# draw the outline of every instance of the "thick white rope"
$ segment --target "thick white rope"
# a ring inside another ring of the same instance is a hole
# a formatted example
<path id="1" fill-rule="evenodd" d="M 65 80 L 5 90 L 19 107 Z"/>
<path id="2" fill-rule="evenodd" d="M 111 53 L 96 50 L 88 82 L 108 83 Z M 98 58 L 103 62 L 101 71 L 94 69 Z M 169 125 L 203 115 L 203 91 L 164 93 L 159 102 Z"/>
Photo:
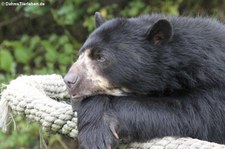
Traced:
<path id="1" fill-rule="evenodd" d="M 62 78 L 60 75 L 35 75 L 33 76 L 21 76 L 14 80 L 6 87 L 1 94 L 0 107 L 0 126 L 5 132 L 9 116 L 11 112 L 15 114 L 22 114 L 28 119 L 39 122 L 45 130 L 52 131 L 58 133 L 67 135 L 75 139 L 78 133 L 76 124 L 77 122 L 77 113 L 72 111 L 72 107 L 63 100 L 67 100 L 69 96 L 66 87 Z M 213 149 L 211 148 L 220 149 L 225 149 L 225 145 L 222 145 L 205 141 L 189 138 L 164 137 L 159 139 L 154 139 L 149 142 L 145 143 L 134 143 L 127 146 L 126 148 L 131 149 Z"/>

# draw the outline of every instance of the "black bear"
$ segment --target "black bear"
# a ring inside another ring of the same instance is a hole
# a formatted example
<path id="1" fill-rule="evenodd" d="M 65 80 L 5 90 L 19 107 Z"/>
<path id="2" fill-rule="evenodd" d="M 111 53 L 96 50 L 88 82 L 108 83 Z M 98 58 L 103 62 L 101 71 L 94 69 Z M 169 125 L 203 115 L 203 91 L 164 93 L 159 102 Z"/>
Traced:
<path id="1" fill-rule="evenodd" d="M 89 36 L 79 51 L 79 58 L 72 66 L 64 79 L 68 87 L 72 100 L 81 100 L 78 110 L 78 124 L 80 148 L 89 149 L 109 149 L 117 145 L 120 138 L 129 142 L 136 141 L 141 142 L 149 140 L 156 137 L 171 136 L 191 137 L 221 143 L 225 143 L 225 39 L 225 26 L 218 21 L 207 18 L 178 17 L 155 14 L 126 19 L 127 18 L 117 18 L 106 21 L 99 13 L 95 13 L 95 25 L 96 29 Z"/>

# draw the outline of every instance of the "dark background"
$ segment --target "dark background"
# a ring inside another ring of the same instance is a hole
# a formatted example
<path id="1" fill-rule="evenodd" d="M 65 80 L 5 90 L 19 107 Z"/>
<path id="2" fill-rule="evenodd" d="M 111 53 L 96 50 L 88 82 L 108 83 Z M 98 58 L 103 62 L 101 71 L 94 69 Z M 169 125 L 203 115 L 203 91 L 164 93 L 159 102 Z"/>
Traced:
<path id="1" fill-rule="evenodd" d="M 225 0 L 137 0 L 93 0 L 89 1 L 85 0 L 30 0 L 29 2 L 43 2 L 45 6 L 5 6 L 6 3 L 0 5 L 0 80 L 1 88 L 11 80 L 22 74 L 50 74 L 54 73 L 65 74 L 68 68 L 77 58 L 77 52 L 88 35 L 94 28 L 93 15 L 98 10 L 105 18 L 109 19 L 115 17 L 128 17 L 137 16 L 142 14 L 155 13 L 162 13 L 172 15 L 204 16 L 218 19 L 224 23 L 225 17 Z M 58 135 L 51 135 L 41 132 L 39 136 L 38 124 L 34 123 L 28 122 L 17 116 L 15 117 L 17 130 L 13 130 L 13 126 L 10 126 L 11 129 L 5 134 L 0 132 L 0 149 L 36 149 L 41 148 L 60 149 L 67 149 L 76 144 L 72 139 Z M 19 0 L 3 1 L 4 2 L 19 2 Z M 40 142 L 40 136 L 44 138 Z M 23 0 L 22 2 L 28 2 Z"/>

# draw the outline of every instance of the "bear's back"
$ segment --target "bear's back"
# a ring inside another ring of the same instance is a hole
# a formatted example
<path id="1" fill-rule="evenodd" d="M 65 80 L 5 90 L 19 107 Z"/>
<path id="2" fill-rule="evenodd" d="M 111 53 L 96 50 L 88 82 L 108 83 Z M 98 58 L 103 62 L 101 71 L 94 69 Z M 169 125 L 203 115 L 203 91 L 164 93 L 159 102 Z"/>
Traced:
<path id="1" fill-rule="evenodd" d="M 157 14 L 153 14 L 151 15 L 146 15 L 135 18 L 131 18 L 130 21 L 140 25 L 144 27 L 145 28 L 156 22 L 161 19 L 165 19 L 169 21 L 173 27 L 174 35 L 182 35 L 183 38 L 191 36 L 193 38 L 200 38 L 200 39 L 204 37 L 204 41 L 207 40 L 213 40 L 216 38 L 217 41 L 225 41 L 225 25 L 219 21 L 218 20 L 205 17 L 195 17 L 175 16 L 169 16 Z"/>

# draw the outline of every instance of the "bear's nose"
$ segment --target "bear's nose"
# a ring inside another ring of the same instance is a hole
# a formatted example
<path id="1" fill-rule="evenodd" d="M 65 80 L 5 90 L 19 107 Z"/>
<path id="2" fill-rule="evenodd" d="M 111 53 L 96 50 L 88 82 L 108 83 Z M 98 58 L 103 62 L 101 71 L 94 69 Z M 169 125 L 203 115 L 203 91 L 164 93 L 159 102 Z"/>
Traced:
<path id="1" fill-rule="evenodd" d="M 67 73 L 64 78 L 64 81 L 69 88 L 71 88 L 75 87 L 78 82 L 79 78 L 80 77 L 73 75 L 75 74 L 69 73 Z"/>

